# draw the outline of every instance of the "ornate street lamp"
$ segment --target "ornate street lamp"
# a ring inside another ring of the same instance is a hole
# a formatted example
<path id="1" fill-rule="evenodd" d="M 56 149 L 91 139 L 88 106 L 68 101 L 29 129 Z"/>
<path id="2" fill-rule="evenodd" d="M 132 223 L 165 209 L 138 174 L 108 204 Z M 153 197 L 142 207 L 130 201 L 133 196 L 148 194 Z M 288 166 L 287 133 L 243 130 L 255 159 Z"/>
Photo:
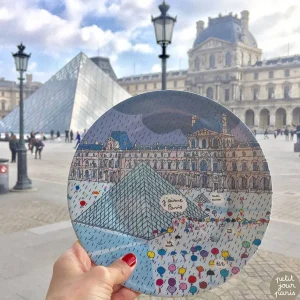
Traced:
<path id="1" fill-rule="evenodd" d="M 25 47 L 22 43 L 18 47 L 19 51 L 12 55 L 15 60 L 16 69 L 20 74 L 20 105 L 19 103 L 20 109 L 20 133 L 18 151 L 17 149 L 18 155 L 18 177 L 16 185 L 14 186 L 14 190 L 27 190 L 32 188 L 32 184 L 31 180 L 27 177 L 27 150 L 25 146 L 24 137 L 24 114 L 23 91 L 23 73 L 27 71 L 28 61 L 31 55 L 24 53 Z"/>
<path id="2" fill-rule="evenodd" d="M 162 47 L 162 54 L 158 56 L 160 57 L 162 61 L 162 90 L 166 90 L 166 62 L 169 57 L 170 56 L 166 54 L 166 49 L 169 43 L 171 45 L 174 26 L 174 25 L 177 19 L 177 17 L 173 18 L 167 13 L 170 7 L 170 6 L 165 3 L 165 1 L 163 1 L 163 3 L 159 6 L 160 12 L 161 10 L 161 15 L 155 18 L 154 19 L 152 15 L 152 21 L 154 25 L 157 43 L 161 45 Z"/>

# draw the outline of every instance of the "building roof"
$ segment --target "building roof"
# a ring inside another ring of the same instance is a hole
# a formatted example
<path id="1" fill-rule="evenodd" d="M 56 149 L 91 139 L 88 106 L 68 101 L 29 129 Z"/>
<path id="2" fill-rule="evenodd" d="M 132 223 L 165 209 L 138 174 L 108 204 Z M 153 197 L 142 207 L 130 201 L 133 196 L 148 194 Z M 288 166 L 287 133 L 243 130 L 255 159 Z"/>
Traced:
<path id="1" fill-rule="evenodd" d="M 281 64 L 290 63 L 300 63 L 300 55 L 290 55 L 292 56 L 277 57 L 266 60 L 260 61 L 258 61 L 253 65 L 258 67 L 275 65 Z"/>
<path id="2" fill-rule="evenodd" d="M 239 19 L 235 16 L 229 15 L 224 16 L 220 16 L 216 18 L 210 18 L 209 21 L 208 27 L 201 32 L 196 39 L 194 43 L 194 47 L 198 46 L 210 38 L 215 38 L 226 41 L 233 44 L 240 42 L 242 42 L 242 28 L 241 19 Z M 249 46 L 257 48 L 257 43 L 255 39 L 248 29 L 246 32 L 246 39 L 244 43 Z"/>
<path id="3" fill-rule="evenodd" d="M 97 56 L 98 57 L 95 57 L 89 58 L 99 67 L 114 80 L 117 81 L 117 77 L 111 65 L 109 58 Z"/>
<path id="4" fill-rule="evenodd" d="M 114 140 L 119 142 L 120 149 L 123 150 L 131 150 L 132 148 L 132 146 L 128 136 L 126 132 L 122 131 L 112 131 L 111 136 Z"/>

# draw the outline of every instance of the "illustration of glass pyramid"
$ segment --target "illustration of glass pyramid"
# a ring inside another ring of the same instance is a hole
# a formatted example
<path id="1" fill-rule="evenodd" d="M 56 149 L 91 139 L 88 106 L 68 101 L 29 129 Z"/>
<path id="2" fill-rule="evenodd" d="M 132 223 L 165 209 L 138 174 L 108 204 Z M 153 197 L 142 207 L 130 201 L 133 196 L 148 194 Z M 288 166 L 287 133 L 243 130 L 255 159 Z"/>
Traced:
<path id="1" fill-rule="evenodd" d="M 81 52 L 53 76 L 24 102 L 24 108 L 25 132 L 28 133 L 32 131 L 43 131 L 47 134 L 52 130 L 63 132 L 67 129 L 71 129 L 74 131 L 83 131 L 84 128 L 90 128 L 97 119 L 110 108 L 124 100 L 132 96 L 124 89 L 83 53 Z M 2 120 L 0 122 L 0 132 L 10 131 L 19 132 L 19 107 L 17 107 Z"/>
<path id="2" fill-rule="evenodd" d="M 149 240 L 154 238 L 153 230 L 157 230 L 166 229 L 172 225 L 172 220 L 181 216 L 191 217 L 196 219 L 208 217 L 193 202 L 187 199 L 187 209 L 182 213 L 171 213 L 164 210 L 160 204 L 160 200 L 163 195 L 170 194 L 174 194 L 183 196 L 180 191 L 163 178 L 153 169 L 145 163 L 141 163 L 136 167 L 125 177 L 117 184 L 115 185 L 96 202 L 78 217 L 75 222 L 86 224 L 92 226 L 104 228 Z"/>
<path id="3" fill-rule="evenodd" d="M 204 204 L 205 203 L 210 203 L 209 199 L 203 194 L 201 194 L 197 196 L 194 200 L 195 202 L 199 203 L 199 202 Z"/>

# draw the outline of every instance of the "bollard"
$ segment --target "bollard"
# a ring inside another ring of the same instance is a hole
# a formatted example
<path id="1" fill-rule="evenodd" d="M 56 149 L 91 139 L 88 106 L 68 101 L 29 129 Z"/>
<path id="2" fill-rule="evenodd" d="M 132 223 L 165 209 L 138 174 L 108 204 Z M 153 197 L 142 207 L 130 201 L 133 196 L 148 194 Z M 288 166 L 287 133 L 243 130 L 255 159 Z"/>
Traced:
<path id="1" fill-rule="evenodd" d="M 0 194 L 8 193 L 9 190 L 8 165 L 9 160 L 7 159 L 0 159 Z"/>

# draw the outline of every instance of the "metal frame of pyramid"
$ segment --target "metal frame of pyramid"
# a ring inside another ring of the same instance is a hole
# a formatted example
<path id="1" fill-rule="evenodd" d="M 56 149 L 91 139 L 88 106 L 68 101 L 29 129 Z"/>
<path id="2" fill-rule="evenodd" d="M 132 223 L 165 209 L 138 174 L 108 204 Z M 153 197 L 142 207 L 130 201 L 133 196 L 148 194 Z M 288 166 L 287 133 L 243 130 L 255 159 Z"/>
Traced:
<path id="1" fill-rule="evenodd" d="M 74 222 L 82 223 L 87 225 L 116 231 L 147 240 L 155 238 L 153 231 L 156 230 L 166 229 L 172 226 L 173 219 L 182 216 L 191 217 L 194 219 L 204 218 L 208 216 L 202 211 L 191 201 L 187 198 L 187 209 L 182 213 L 171 213 L 164 210 L 160 204 L 160 200 L 163 195 L 170 194 L 174 194 L 179 195 L 185 198 L 183 194 L 166 180 L 159 175 L 155 170 L 145 163 L 140 163 L 126 176 L 121 181 L 115 185 L 76 219 Z"/>
<path id="2" fill-rule="evenodd" d="M 126 91 L 97 65 L 84 54 L 81 52 L 62 68 L 24 102 L 24 108 L 25 132 L 28 133 L 33 130 L 48 133 L 52 130 L 63 132 L 67 129 L 71 129 L 74 131 L 82 131 L 86 128 L 90 128 L 99 117 L 115 105 L 132 96 Z M 4 118 L 0 122 L 0 132 L 12 131 L 19 132 L 19 107 L 17 107 Z"/>

